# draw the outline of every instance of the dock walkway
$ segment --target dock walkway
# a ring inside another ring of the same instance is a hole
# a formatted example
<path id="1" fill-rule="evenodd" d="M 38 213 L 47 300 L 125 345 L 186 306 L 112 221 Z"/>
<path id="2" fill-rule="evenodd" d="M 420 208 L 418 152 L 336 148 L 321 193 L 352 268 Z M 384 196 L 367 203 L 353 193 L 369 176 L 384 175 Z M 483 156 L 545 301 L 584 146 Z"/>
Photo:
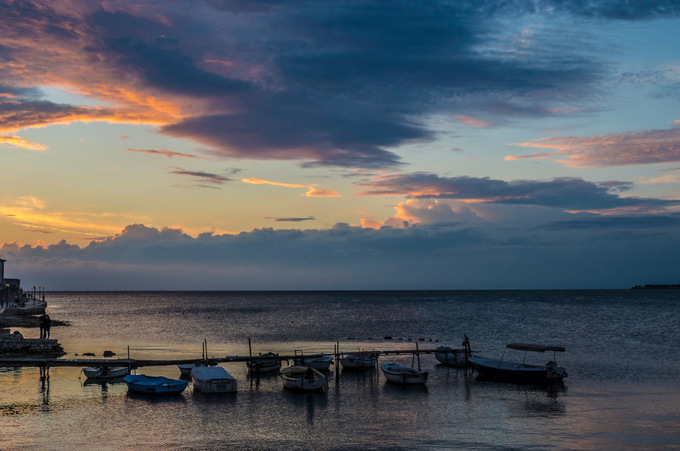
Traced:
<path id="1" fill-rule="evenodd" d="M 36 357 L 14 357 L 0 358 L 0 367 L 44 367 L 42 368 L 66 366 L 113 367 L 127 367 L 131 369 L 153 366 L 169 366 L 183 364 L 196 364 L 201 363 L 211 365 L 216 365 L 220 363 L 241 362 L 253 361 L 261 359 L 272 359 L 272 356 L 226 356 L 222 358 L 194 359 L 109 359 L 71 359 Z M 411 349 L 407 350 L 376 350 L 370 351 L 378 355 L 410 355 L 431 354 L 441 352 L 435 349 Z M 280 355 L 273 357 L 283 361 L 292 361 L 301 355 Z M 353 352 L 330 352 L 326 355 L 332 355 L 338 360 L 343 356 Z"/>

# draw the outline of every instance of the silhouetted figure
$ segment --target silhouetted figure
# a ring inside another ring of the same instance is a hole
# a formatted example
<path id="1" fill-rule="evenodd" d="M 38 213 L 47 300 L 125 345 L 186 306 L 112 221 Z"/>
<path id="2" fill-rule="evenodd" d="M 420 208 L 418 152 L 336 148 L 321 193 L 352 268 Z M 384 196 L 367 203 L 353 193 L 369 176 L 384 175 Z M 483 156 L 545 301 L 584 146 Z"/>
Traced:
<path id="1" fill-rule="evenodd" d="M 50 315 L 45 315 L 44 332 L 45 337 L 43 338 L 49 339 L 50 337 L 51 320 L 49 316 Z"/>
<path id="2" fill-rule="evenodd" d="M 45 338 L 45 329 L 46 319 L 47 315 L 44 313 L 39 317 L 40 337 L 41 339 Z"/>

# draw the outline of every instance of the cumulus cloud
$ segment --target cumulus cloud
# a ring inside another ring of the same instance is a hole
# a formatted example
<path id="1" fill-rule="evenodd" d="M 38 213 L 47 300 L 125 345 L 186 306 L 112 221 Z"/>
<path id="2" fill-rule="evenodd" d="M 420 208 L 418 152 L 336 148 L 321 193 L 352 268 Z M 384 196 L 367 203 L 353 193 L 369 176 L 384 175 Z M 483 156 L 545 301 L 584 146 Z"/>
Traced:
<path id="1" fill-rule="evenodd" d="M 505 160 L 538 159 L 551 159 L 570 167 L 579 167 L 583 168 L 668 163 L 675 163 L 680 162 L 680 127 L 666 130 L 649 130 L 623 133 L 600 135 L 589 137 L 550 137 L 522 143 L 512 144 L 516 146 L 546 149 L 555 149 L 555 152 L 546 152 L 520 156 L 506 156 Z"/>
<path id="2" fill-rule="evenodd" d="M 586 181 L 580 178 L 555 178 L 551 180 L 515 180 L 510 182 L 491 178 L 459 177 L 443 177 L 430 173 L 414 173 L 377 177 L 373 181 L 358 183 L 369 188 L 359 194 L 366 196 L 405 196 L 416 198 L 456 199 L 469 203 L 482 203 L 552 207 L 572 211 L 589 211 L 617 209 L 662 210 L 680 203 L 676 200 L 634 197 L 625 197 L 620 194 L 631 189 L 633 185 L 629 182 L 608 181 L 597 183 Z"/>
<path id="3" fill-rule="evenodd" d="M 202 234 L 194 238 L 175 228 L 158 229 L 137 224 L 129 226 L 109 239 L 81 247 L 62 242 L 56 245 L 31 247 L 10 243 L 0 244 L 0 253 L 8 262 L 6 266 L 28 283 L 34 281 L 52 290 L 127 289 L 373 289 L 614 288 L 625 288 L 651 280 L 675 283 L 680 256 L 680 238 L 677 214 L 647 219 L 582 215 L 571 222 L 554 223 L 551 227 L 528 229 L 482 229 L 456 224 L 371 229 L 340 225 L 328 230 L 286 230 L 258 229 L 233 235 Z M 640 265 L 638 256 L 651 253 L 656 257 L 648 264 Z"/>
<path id="4" fill-rule="evenodd" d="M 161 133 L 193 140 L 228 158 L 292 160 L 304 165 L 374 168 L 397 167 L 401 162 L 394 149 L 404 144 L 430 141 L 436 136 L 427 119 L 444 114 L 476 127 L 519 115 L 547 115 L 579 110 L 605 77 L 605 66 L 591 57 L 580 57 L 580 45 L 567 46 L 563 38 L 558 52 L 544 51 L 554 39 L 535 30 L 519 51 L 507 53 L 500 30 L 509 18 L 540 17 L 549 21 L 571 16 L 633 20 L 672 16 L 678 11 L 674 3 L 657 2 L 652 5 L 626 2 L 519 2 L 473 1 L 387 4 L 374 0 L 343 3 L 322 1 L 312 8 L 305 4 L 281 2 L 195 1 L 190 11 L 181 3 L 151 1 L 142 6 L 126 1 L 99 3 L 75 0 L 66 8 L 57 3 L 13 2 L 0 4 L 0 56 L 5 63 L 0 80 L 3 111 L 15 111 L 0 118 L 0 130 L 9 133 L 26 128 L 76 121 L 131 122 L 158 125 Z M 98 106 L 57 104 L 40 98 L 40 86 L 56 86 L 93 100 Z"/>

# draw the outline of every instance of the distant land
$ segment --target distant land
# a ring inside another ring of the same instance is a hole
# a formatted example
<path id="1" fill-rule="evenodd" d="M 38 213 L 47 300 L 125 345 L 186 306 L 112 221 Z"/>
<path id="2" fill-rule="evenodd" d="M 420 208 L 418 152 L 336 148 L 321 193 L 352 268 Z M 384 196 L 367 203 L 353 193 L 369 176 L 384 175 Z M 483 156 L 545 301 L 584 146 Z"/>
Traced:
<path id="1" fill-rule="evenodd" d="M 680 289 L 680 284 L 664 285 L 650 284 L 646 284 L 648 285 L 636 285 L 630 289 Z"/>

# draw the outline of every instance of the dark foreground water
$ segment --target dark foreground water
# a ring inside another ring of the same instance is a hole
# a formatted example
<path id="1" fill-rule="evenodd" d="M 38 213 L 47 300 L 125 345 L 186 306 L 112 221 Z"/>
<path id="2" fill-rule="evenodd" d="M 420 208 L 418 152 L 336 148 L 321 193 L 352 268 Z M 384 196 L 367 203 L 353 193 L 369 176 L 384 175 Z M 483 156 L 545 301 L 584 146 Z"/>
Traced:
<path id="1" fill-rule="evenodd" d="M 83 353 L 110 350 L 125 358 L 129 346 L 132 358 L 200 358 L 203 339 L 207 341 L 210 356 L 248 355 L 248 338 L 252 338 L 254 352 L 332 351 L 338 341 L 342 351 L 398 349 L 431 348 L 441 345 L 459 346 L 466 332 L 478 356 L 499 357 L 507 343 L 517 341 L 564 345 L 568 350 L 557 359 L 570 373 L 563 386 L 549 390 L 534 387 L 478 381 L 468 371 L 444 368 L 430 355 L 421 356 L 421 365 L 432 372 L 427 387 L 400 388 L 386 383 L 381 373 L 348 373 L 334 367 L 329 375 L 330 387 L 326 393 L 311 395 L 286 392 L 277 377 L 250 379 L 242 362 L 223 365 L 239 382 L 238 394 L 210 396 L 189 389 L 179 397 L 157 399 L 129 394 L 124 383 L 86 384 L 79 368 L 52 368 L 42 380 L 38 368 L 0 369 L 0 449 L 558 449 L 680 449 L 680 291 L 321 292 L 247 293 L 222 292 L 60 293 L 48 295 L 50 317 L 72 323 L 70 327 L 52 327 L 52 338 L 58 338 L 71 358 Z M 139 373 L 180 377 L 177 367 L 140 368 Z M 411 356 L 380 358 L 412 364 Z M 20 330 L 28 337 L 38 337 L 37 329 Z"/>

